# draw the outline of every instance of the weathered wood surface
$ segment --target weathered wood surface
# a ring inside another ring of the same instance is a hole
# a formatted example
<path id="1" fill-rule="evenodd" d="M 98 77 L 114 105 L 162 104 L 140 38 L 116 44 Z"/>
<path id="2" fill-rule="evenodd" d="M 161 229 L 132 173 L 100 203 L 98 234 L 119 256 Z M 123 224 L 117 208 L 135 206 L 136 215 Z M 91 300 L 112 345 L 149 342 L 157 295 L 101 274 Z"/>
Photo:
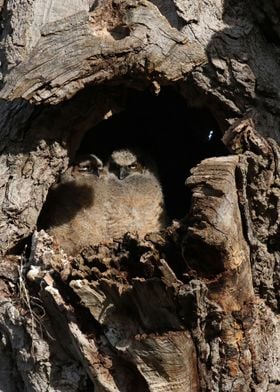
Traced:
<path id="1" fill-rule="evenodd" d="M 33 1 L 28 3 L 9 0 L 4 4 L 1 15 L 3 27 L 1 61 L 2 82 L 0 112 L 2 164 L 0 169 L 4 179 L 0 189 L 1 215 L 0 239 L 3 251 L 11 247 L 34 230 L 37 218 L 49 187 L 66 167 L 70 149 L 75 143 L 78 131 L 80 136 L 97 122 L 119 109 L 119 98 L 105 97 L 107 91 L 84 93 L 79 102 L 71 101 L 55 108 L 49 107 L 50 103 L 57 104 L 71 97 L 86 86 L 112 82 L 134 86 L 150 87 L 157 93 L 162 84 L 176 83 L 186 98 L 193 104 L 201 102 L 210 106 L 223 130 L 244 112 L 257 108 L 256 125 L 258 131 L 279 140 L 278 132 L 279 122 L 277 111 L 279 106 L 278 83 L 279 65 L 275 60 L 276 52 L 275 45 L 264 44 L 261 30 L 253 29 L 253 21 L 241 4 L 235 6 L 213 0 L 205 5 L 202 1 L 195 6 L 178 1 L 165 7 L 158 1 L 153 4 L 147 1 L 116 2 L 104 1 L 99 3 L 83 1 Z M 21 171 L 26 161 L 28 167 L 25 171 L 23 183 Z M 49 169 L 49 160 L 53 158 L 53 169 Z"/>
<path id="2" fill-rule="evenodd" d="M 196 66 L 206 61 L 206 55 L 202 46 L 196 42 L 191 43 L 185 35 L 170 26 L 168 22 L 163 18 L 158 9 L 149 2 L 144 0 L 139 2 L 105 2 L 92 12 L 80 11 L 55 21 L 49 21 L 40 26 L 40 34 L 35 38 L 31 27 L 25 35 L 31 35 L 35 42 L 30 45 L 28 55 L 23 58 L 21 63 L 11 69 L 5 80 L 1 95 L 4 99 L 13 99 L 21 97 L 33 102 L 58 103 L 64 98 L 69 98 L 86 85 L 90 83 L 99 83 L 115 78 L 121 79 L 125 75 L 130 74 L 147 75 L 147 70 L 153 78 L 167 81 L 181 79 Z M 18 62 L 18 53 L 15 58 Z M 104 18 L 107 12 L 108 18 Z"/>
<path id="3" fill-rule="evenodd" d="M 160 391 L 165 389 L 169 391 L 227 391 L 268 390 L 277 384 L 280 376 L 278 367 L 273 365 L 280 360 L 279 341 L 279 319 L 272 313 L 277 309 L 271 297 L 278 298 L 277 281 L 273 287 L 270 275 L 275 270 L 263 267 L 261 263 L 267 263 L 267 259 L 256 261 L 260 250 L 246 238 L 246 233 L 261 227 L 246 212 L 255 199 L 241 180 L 241 173 L 245 174 L 253 154 L 250 146 L 258 146 L 259 154 L 254 163 L 255 170 L 267 170 L 262 179 L 270 178 L 272 191 L 280 178 L 275 169 L 275 155 L 267 142 L 255 134 L 252 121 L 245 121 L 244 125 L 231 130 L 232 149 L 241 148 L 246 144 L 248 149 L 245 154 L 204 160 L 193 171 L 187 182 L 193 193 L 192 207 L 184 226 L 173 225 L 165 234 L 152 236 L 143 241 L 129 235 L 124 239 L 111 245 L 88 248 L 79 257 L 70 259 L 62 255 L 50 237 L 43 232 L 36 234 L 33 241 L 32 268 L 27 277 L 37 280 L 41 288 L 37 293 L 53 318 L 52 322 L 60 341 L 66 339 L 76 341 L 71 350 L 77 361 L 81 358 L 85 368 L 98 390 L 115 390 L 128 391 L 140 385 L 140 390 Z M 264 291 L 257 291 L 269 284 L 270 296 Z M 258 272 L 261 268 L 267 273 L 260 280 Z M 266 158 L 271 164 L 264 169 L 263 163 Z M 76 295 L 82 307 L 74 299 Z M 271 200 L 269 196 L 262 201 Z M 62 309 L 66 316 L 61 316 Z M 259 178 L 254 178 L 263 184 Z"/>
<path id="4" fill-rule="evenodd" d="M 78 0 L 7 0 L 1 3 L 0 175 L 0 238 L 2 259 L 0 266 L 0 389 L 4 391 L 67 391 L 90 390 L 103 391 L 259 391 L 277 392 L 280 384 L 279 299 L 279 146 L 279 84 L 279 6 L 274 2 L 255 2 L 159 0 L 104 1 Z M 141 241 L 131 235 L 111 245 L 87 249 L 77 258 L 68 258 L 46 233 L 34 233 L 31 254 L 28 259 L 5 253 L 16 253 L 15 247 L 34 232 L 37 220 L 49 188 L 66 168 L 73 157 L 85 132 L 101 121 L 124 108 L 122 94 L 126 87 L 149 88 L 157 94 L 162 85 L 174 85 L 191 105 L 206 105 L 214 115 L 225 135 L 223 140 L 233 155 L 205 160 L 194 169 L 188 183 L 193 193 L 191 210 L 181 226 L 173 225 L 166 232 Z"/>

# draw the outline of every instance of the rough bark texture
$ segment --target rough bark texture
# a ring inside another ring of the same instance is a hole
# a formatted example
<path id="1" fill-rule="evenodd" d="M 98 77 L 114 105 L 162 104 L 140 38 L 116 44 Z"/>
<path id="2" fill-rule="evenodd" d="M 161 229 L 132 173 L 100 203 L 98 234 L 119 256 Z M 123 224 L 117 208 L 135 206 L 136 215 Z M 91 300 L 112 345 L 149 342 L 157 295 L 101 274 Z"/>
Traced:
<path id="1" fill-rule="evenodd" d="M 5 392 L 24 391 L 176 391 L 181 392 L 214 391 L 278 391 L 280 383 L 280 347 L 279 296 L 280 276 L 279 213 L 280 207 L 279 150 L 280 98 L 279 63 L 280 33 L 278 20 L 279 6 L 274 2 L 233 1 L 139 0 L 124 1 L 56 0 L 0 0 L 1 20 L 0 163 L 0 236 L 1 248 L 0 281 L 0 389 Z M 223 140 L 232 155 L 206 159 L 194 168 L 186 183 L 192 191 L 192 203 L 189 213 L 181 222 L 174 223 L 163 232 L 147 236 L 142 242 L 131 233 L 113 243 L 88 248 L 75 258 L 67 256 L 55 241 L 43 231 L 36 232 L 36 223 L 49 189 L 72 160 L 86 131 L 125 107 L 125 88 L 151 89 L 156 95 L 164 85 L 174 86 L 190 104 L 207 106 L 216 118 L 224 134 Z M 20 255 L 21 244 L 33 234 L 31 249 Z"/>

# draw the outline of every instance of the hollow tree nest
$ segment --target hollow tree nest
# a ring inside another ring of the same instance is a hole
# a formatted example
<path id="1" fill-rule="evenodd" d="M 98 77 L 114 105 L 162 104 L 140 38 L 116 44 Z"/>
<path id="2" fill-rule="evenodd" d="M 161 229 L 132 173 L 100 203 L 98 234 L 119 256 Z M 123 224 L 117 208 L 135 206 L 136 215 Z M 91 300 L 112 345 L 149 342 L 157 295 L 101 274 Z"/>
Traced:
<path id="1" fill-rule="evenodd" d="M 31 258 L 39 252 L 40 256 L 35 258 L 53 266 L 64 281 L 81 280 L 101 282 L 106 279 L 133 287 L 135 279 L 176 279 L 187 282 L 195 276 L 214 282 L 224 278 L 225 270 L 238 268 L 241 258 L 248 259 L 248 251 L 240 230 L 247 218 L 245 211 L 240 215 L 236 186 L 243 188 L 244 175 L 240 172 L 238 155 L 228 156 L 228 151 L 221 140 L 221 132 L 218 124 L 207 107 L 191 107 L 175 88 L 165 87 L 157 96 L 146 90 L 141 91 L 122 86 L 95 89 L 95 94 L 88 88 L 70 101 L 70 109 L 80 121 L 76 124 L 71 124 L 71 132 L 63 135 L 69 158 L 69 166 L 73 163 L 77 155 L 93 153 L 105 161 L 113 150 L 120 148 L 138 147 L 149 152 L 157 163 L 165 200 L 169 221 L 166 229 L 158 233 L 150 233 L 142 241 L 133 233 L 129 233 L 122 238 L 116 238 L 112 241 L 83 249 L 80 254 L 70 258 L 63 254 L 59 244 L 44 234 L 34 237 Z M 236 137 L 233 131 L 229 130 L 226 141 L 234 153 L 253 148 L 262 143 L 254 133 L 253 125 L 249 122 L 237 128 Z M 235 290 L 241 290 L 242 280 L 249 271 L 249 263 L 244 263 L 240 281 Z M 44 245 L 56 255 L 51 262 L 45 256 Z M 53 110 L 60 113 L 60 122 L 63 123 L 65 105 Z M 92 102 L 99 103 L 94 113 Z M 271 244 L 277 235 L 271 234 Z M 38 227 L 43 228 L 39 216 Z M 240 188 L 239 195 L 245 191 Z M 48 198 L 43 211 L 48 205 Z M 219 116 L 219 124 L 223 123 Z"/>
<path id="2" fill-rule="evenodd" d="M 201 370 L 206 378 L 209 372 L 207 354 L 210 341 L 221 334 L 220 320 L 228 314 L 227 325 L 236 329 L 235 314 L 250 318 L 253 301 L 253 283 L 272 308 L 276 309 L 279 298 L 278 293 L 272 297 L 268 278 L 261 274 L 257 264 L 265 249 L 260 242 L 258 247 L 250 235 L 250 227 L 270 238 L 271 246 L 275 246 L 277 235 L 277 220 L 273 214 L 266 220 L 268 210 L 260 202 L 263 192 L 274 192 L 276 147 L 273 142 L 261 138 L 255 131 L 253 120 L 246 117 L 229 129 L 223 138 L 233 154 L 229 155 L 221 141 L 219 127 L 207 109 L 189 107 L 175 90 L 166 87 L 158 96 L 125 88 L 121 94 L 113 87 L 110 95 L 100 89 L 93 99 L 90 90 L 83 92 L 68 103 L 52 110 L 60 115 L 59 122 L 67 121 L 65 109 L 69 105 L 67 114 L 73 119 L 72 110 L 80 122 L 69 122 L 60 142 L 67 150 L 64 169 L 71 165 L 79 154 L 93 153 L 105 160 L 113 149 L 125 147 L 139 147 L 148 151 L 158 163 L 170 223 L 164 231 L 148 234 L 142 240 L 133 232 L 109 242 L 87 247 L 75 256 L 68 256 L 57 241 L 42 230 L 33 234 L 27 276 L 31 282 L 30 289 L 43 303 L 55 325 L 55 334 L 72 355 L 82 360 L 87 372 L 96 385 L 104 386 L 109 382 L 115 385 L 129 384 L 130 390 L 148 391 L 147 384 L 174 381 L 179 390 L 184 390 L 186 384 L 192 392 L 198 390 L 197 361 L 206 365 Z M 251 219 L 247 207 L 252 194 L 259 197 L 250 201 L 259 213 Z M 249 243 L 257 249 L 252 259 L 256 266 L 252 276 Z M 94 112 L 91 100 L 95 103 L 99 100 L 98 110 Z M 273 274 L 276 287 L 280 280 Z M 262 257 L 261 262 L 266 264 L 267 258 Z M 191 195 L 185 186 L 185 181 L 191 191 Z M 143 369 L 148 369 L 148 377 Z M 156 372 L 158 379 L 152 377 Z M 125 381 L 120 378 L 125 374 Z"/>
<path id="3" fill-rule="evenodd" d="M 1 119 L 2 220 L 0 227 L 1 255 L 34 232 L 30 252 L 13 262 L 11 254 L 0 266 L 2 300 L 1 327 L 1 363 L 12 389 L 52 389 L 141 392 L 158 391 L 240 390 L 248 387 L 255 390 L 276 389 L 280 379 L 275 365 L 279 359 L 279 196 L 279 148 L 274 141 L 259 135 L 256 130 L 279 141 L 278 70 L 276 36 L 270 33 L 264 12 L 254 16 L 265 35 L 254 24 L 246 2 L 207 2 L 191 6 L 182 1 L 89 1 L 71 2 L 27 2 L 5 1 L 2 8 L 3 36 L 3 65 Z M 73 164 L 80 153 L 93 152 L 105 160 L 110 150 L 125 145 L 136 145 L 150 152 L 158 164 L 170 222 L 164 231 L 149 234 L 141 240 L 132 232 L 111 242 L 87 247 L 75 256 L 68 256 L 56 240 L 43 231 L 35 231 L 37 220 L 50 188 Z M 11 291 L 17 292 L 18 260 L 28 262 L 20 264 L 20 281 L 25 307 L 11 302 Z M 219 127 L 231 155 L 224 150 L 220 140 Z M 157 96 L 144 92 L 149 87 Z M 41 335 L 39 325 L 48 332 Z M 186 178 L 191 194 L 184 186 Z"/>
<path id="4" fill-rule="evenodd" d="M 63 346 L 68 347 L 72 355 L 82 357 L 88 373 L 103 386 L 107 379 L 120 385 L 124 366 L 126 381 L 131 380 L 130 388 L 140 388 L 141 392 L 148 390 L 141 371 L 146 365 L 147 357 L 152 359 L 148 367 L 155 370 L 161 379 L 174 378 L 174 368 L 170 364 L 170 353 L 176 357 L 176 383 L 182 388 L 190 384 L 190 390 L 196 391 L 198 383 L 197 356 L 204 358 L 206 341 L 198 339 L 200 332 L 196 327 L 201 321 L 207 330 L 207 336 L 214 336 L 220 315 L 225 309 L 239 311 L 240 304 L 249 303 L 252 294 L 251 277 L 248 247 L 243 238 L 236 186 L 236 173 L 239 162 L 238 155 L 226 156 L 227 152 L 220 140 L 220 134 L 217 124 L 207 110 L 188 107 L 180 96 L 172 89 L 166 89 L 157 98 L 145 92 L 128 91 L 127 105 L 124 110 L 91 128 L 68 142 L 71 164 L 77 155 L 93 152 L 103 159 L 115 148 L 134 146 L 145 148 L 154 156 L 160 169 L 160 178 L 163 186 L 170 222 L 166 229 L 158 233 L 151 233 L 141 240 L 132 232 L 111 242 L 85 248 L 78 255 L 69 257 L 55 240 L 43 231 L 34 233 L 31 249 L 31 267 L 27 274 L 36 296 L 39 296 L 58 328 L 55 332 Z M 200 306 L 207 290 L 211 286 L 211 296 L 204 301 L 199 316 L 196 309 Z M 185 187 L 185 179 L 192 190 L 192 204 Z M 204 320 L 202 315 L 210 312 L 213 319 Z M 219 306 L 212 303 L 212 299 L 219 299 Z M 195 349 L 194 341 L 199 342 L 199 351 Z M 104 361 L 109 365 L 104 374 Z M 40 285 L 32 285 L 39 280 Z"/>
<path id="5" fill-rule="evenodd" d="M 213 156 L 227 155 L 228 151 L 220 139 L 222 135 L 218 124 L 207 107 L 190 107 L 185 100 L 174 88 L 166 87 L 157 96 L 147 91 L 140 91 L 128 89 L 126 93 L 124 110 L 119 113 L 100 123 L 87 133 L 81 143 L 78 153 L 94 153 L 106 160 L 112 151 L 119 148 L 138 148 L 149 153 L 157 163 L 160 179 L 164 192 L 167 211 L 170 218 L 183 218 L 189 210 L 190 194 L 185 184 L 186 179 L 190 174 L 190 169 L 204 159 Z"/>
<path id="6" fill-rule="evenodd" d="M 124 107 L 122 111 L 107 118 L 86 132 L 79 142 L 79 147 L 73 147 L 73 141 L 69 143 L 75 153 L 71 157 L 70 164 L 79 156 L 94 154 L 105 163 L 112 151 L 120 149 L 137 149 L 148 154 L 157 164 L 159 180 L 162 186 L 167 216 L 167 229 L 159 233 L 152 233 L 144 238 L 152 242 L 137 247 L 137 233 L 133 232 L 124 240 L 115 237 L 113 241 L 118 241 L 122 249 L 117 262 L 116 251 L 116 242 L 111 245 L 113 238 L 107 245 L 107 252 L 115 254 L 114 260 L 121 270 L 126 268 L 125 260 L 131 260 L 135 257 L 134 263 L 146 258 L 147 249 L 152 246 L 148 253 L 155 252 L 154 259 L 168 258 L 173 270 L 178 272 L 181 278 L 186 266 L 181 250 L 180 230 L 186 223 L 186 219 L 190 206 L 191 194 L 185 183 L 193 167 L 203 159 L 213 156 L 224 156 L 229 153 L 220 139 L 221 135 L 217 122 L 206 107 L 189 107 L 185 100 L 174 88 L 166 87 L 157 95 L 153 94 L 148 91 L 139 91 L 128 88 L 121 97 Z M 101 245 L 101 253 L 98 257 L 98 246 L 84 251 L 78 258 L 80 267 L 83 259 L 88 266 L 95 267 L 94 272 L 99 265 L 101 273 L 114 266 L 107 262 L 103 263 L 103 257 L 104 247 Z M 43 228 L 48 216 L 56 213 L 53 207 L 52 193 L 51 189 L 38 222 L 38 229 Z M 62 196 L 76 198 L 83 189 L 74 187 L 70 190 L 63 187 Z M 143 265 L 142 261 L 139 266 L 139 276 L 145 272 L 153 276 L 155 265 L 151 262 L 142 270 Z M 75 210 L 72 214 L 65 216 L 64 223 L 80 211 Z M 128 254 L 125 258 L 122 251 L 127 247 Z M 128 238 L 135 238 L 131 243 Z M 136 252 L 130 250 L 132 242 L 132 247 Z M 85 198 L 85 203 L 90 201 Z"/>

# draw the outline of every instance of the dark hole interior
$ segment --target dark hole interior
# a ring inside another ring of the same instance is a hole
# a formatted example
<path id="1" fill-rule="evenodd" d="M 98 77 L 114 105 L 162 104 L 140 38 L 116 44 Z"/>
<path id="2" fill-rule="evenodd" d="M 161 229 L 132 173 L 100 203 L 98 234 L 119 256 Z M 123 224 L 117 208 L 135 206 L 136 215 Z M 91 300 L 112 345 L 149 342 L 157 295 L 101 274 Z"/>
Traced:
<path id="1" fill-rule="evenodd" d="M 127 90 L 126 110 L 109 118 L 96 126 L 86 134 L 77 153 L 96 153 L 102 160 L 106 160 L 112 151 L 118 148 L 139 148 L 149 153 L 156 160 L 165 197 L 167 211 L 170 218 L 182 218 L 188 210 L 190 201 L 190 192 L 185 185 L 185 180 L 189 176 L 191 168 L 206 157 L 226 155 L 229 153 L 221 141 L 221 133 L 217 123 L 207 108 L 194 108 L 188 107 L 183 97 L 172 88 L 165 87 L 157 97 L 148 91 Z"/>

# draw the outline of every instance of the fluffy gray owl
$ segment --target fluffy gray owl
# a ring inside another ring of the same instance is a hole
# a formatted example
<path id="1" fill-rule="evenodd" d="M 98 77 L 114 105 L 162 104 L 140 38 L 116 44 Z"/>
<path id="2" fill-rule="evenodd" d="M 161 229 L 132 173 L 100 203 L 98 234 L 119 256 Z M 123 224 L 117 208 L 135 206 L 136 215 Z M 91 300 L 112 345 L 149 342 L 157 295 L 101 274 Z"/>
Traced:
<path id="1" fill-rule="evenodd" d="M 74 165 L 68 168 L 68 170 L 62 175 L 60 183 L 56 184 L 50 191 L 39 220 L 39 226 L 44 229 L 57 240 L 58 244 L 70 255 L 78 253 L 83 247 L 101 242 L 105 235 L 105 228 L 104 223 L 101 219 L 103 199 L 101 200 L 104 185 L 101 179 L 103 172 L 103 163 L 95 156 L 93 155 L 79 156 Z"/>
<path id="2" fill-rule="evenodd" d="M 142 239 L 147 233 L 159 231 L 165 227 L 165 215 L 164 200 L 161 186 L 156 171 L 156 167 L 152 159 L 144 154 L 126 149 L 114 151 L 111 156 L 106 166 L 107 173 L 106 178 L 108 185 L 108 198 L 106 199 L 104 212 L 107 223 L 108 234 L 110 238 L 120 237 L 127 232 L 136 232 Z"/>
<path id="3" fill-rule="evenodd" d="M 43 225 L 50 234 L 54 236 L 63 249 L 69 254 L 73 255 L 86 246 L 111 241 L 115 238 L 119 238 L 128 232 L 137 233 L 141 239 L 149 232 L 157 232 L 165 227 L 165 214 L 163 194 L 153 161 L 143 154 L 136 153 L 131 150 L 124 149 L 114 151 L 104 168 L 102 163 L 96 156 L 92 155 L 80 158 L 77 163 L 66 171 L 59 184 L 54 187 L 44 209 L 47 223 Z"/>

